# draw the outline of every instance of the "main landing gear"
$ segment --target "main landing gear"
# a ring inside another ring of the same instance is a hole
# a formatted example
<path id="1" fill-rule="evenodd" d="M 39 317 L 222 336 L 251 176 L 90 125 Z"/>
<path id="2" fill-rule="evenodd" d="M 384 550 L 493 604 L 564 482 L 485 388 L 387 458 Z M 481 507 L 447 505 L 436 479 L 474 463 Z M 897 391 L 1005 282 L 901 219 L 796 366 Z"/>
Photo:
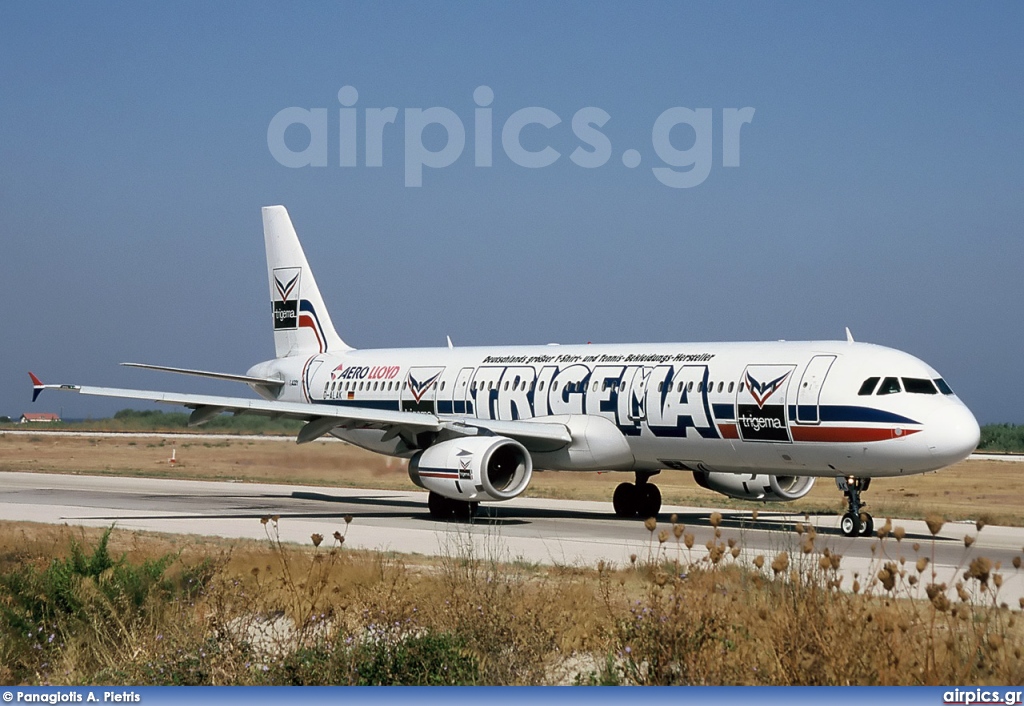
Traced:
<path id="1" fill-rule="evenodd" d="M 655 475 L 660 471 L 636 471 L 636 483 L 622 483 L 615 488 L 612 501 L 616 516 L 625 518 L 638 517 L 645 519 L 651 517 L 656 517 L 660 510 L 662 501 L 661 494 L 657 486 L 647 481 L 651 476 Z"/>
<path id="2" fill-rule="evenodd" d="M 472 518 L 477 514 L 478 503 L 451 499 L 432 491 L 428 494 L 428 508 L 431 516 L 436 519 L 443 520 L 467 520 Z"/>
<path id="3" fill-rule="evenodd" d="M 873 517 L 863 509 L 865 505 L 860 501 L 860 493 L 867 490 L 870 483 L 871 478 L 837 477 L 836 482 L 837 486 L 844 494 L 848 501 L 849 510 L 842 516 L 840 525 L 842 533 L 847 537 L 862 536 L 870 536 L 873 531 Z"/>

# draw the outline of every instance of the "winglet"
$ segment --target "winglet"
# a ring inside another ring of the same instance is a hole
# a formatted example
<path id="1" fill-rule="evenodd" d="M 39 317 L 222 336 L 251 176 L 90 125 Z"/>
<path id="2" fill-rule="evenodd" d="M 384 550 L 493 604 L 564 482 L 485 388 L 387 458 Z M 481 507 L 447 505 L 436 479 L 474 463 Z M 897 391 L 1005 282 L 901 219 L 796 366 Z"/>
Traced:
<path id="1" fill-rule="evenodd" d="M 849 343 L 854 343 L 854 339 L 849 327 L 846 327 L 845 331 L 848 344 Z"/>
<path id="2" fill-rule="evenodd" d="M 28 372 L 29 375 L 33 383 L 33 394 L 32 401 L 35 402 L 41 392 L 45 387 L 38 377 L 31 372 Z"/>

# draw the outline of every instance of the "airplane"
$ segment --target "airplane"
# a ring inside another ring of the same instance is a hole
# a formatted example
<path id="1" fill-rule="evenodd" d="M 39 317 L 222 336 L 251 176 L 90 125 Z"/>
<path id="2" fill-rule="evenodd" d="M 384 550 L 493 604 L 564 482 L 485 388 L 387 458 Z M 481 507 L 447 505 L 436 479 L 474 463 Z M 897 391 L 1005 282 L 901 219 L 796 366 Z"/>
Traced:
<path id="1" fill-rule="evenodd" d="M 429 514 L 438 519 L 467 519 L 476 514 L 479 503 L 510 500 L 527 490 L 534 470 L 630 472 L 636 480 L 618 484 L 611 499 L 615 516 L 647 518 L 659 515 L 662 495 L 651 479 L 665 468 L 691 472 L 699 485 L 730 497 L 754 501 L 792 501 L 807 495 L 817 478 L 834 478 L 848 503 L 839 528 L 849 538 L 873 533 L 873 520 L 861 498 L 872 478 L 901 476 L 938 470 L 969 457 L 981 435 L 976 419 L 936 370 L 915 357 L 895 349 L 854 341 L 847 328 L 846 341 L 604 344 L 479 347 L 447 347 L 356 350 L 338 336 L 285 207 L 271 206 L 262 209 L 276 358 L 254 365 L 243 375 L 137 363 L 122 365 L 246 383 L 260 399 L 42 383 L 33 373 L 33 402 L 44 389 L 179 405 L 192 409 L 188 425 L 199 425 L 224 412 L 303 420 L 296 442 L 305 444 L 328 434 L 374 452 L 407 459 L 411 482 L 428 491 Z"/>

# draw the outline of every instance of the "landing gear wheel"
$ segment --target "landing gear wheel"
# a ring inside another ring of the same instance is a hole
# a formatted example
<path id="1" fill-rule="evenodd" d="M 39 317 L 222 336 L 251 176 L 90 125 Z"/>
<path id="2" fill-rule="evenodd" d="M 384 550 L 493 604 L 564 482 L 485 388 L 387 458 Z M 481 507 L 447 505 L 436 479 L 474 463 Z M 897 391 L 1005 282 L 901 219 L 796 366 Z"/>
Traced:
<path id="1" fill-rule="evenodd" d="M 613 508 L 616 516 L 626 518 L 631 517 L 635 517 L 637 513 L 636 503 L 637 495 L 637 487 L 632 483 L 625 482 L 618 485 L 613 494 Z"/>
<path id="2" fill-rule="evenodd" d="M 870 536 L 874 529 L 873 519 L 871 515 L 863 510 L 864 506 L 860 498 L 860 493 L 868 488 L 871 478 L 858 478 L 852 477 L 836 477 L 837 487 L 844 493 L 848 502 L 848 511 L 841 517 L 840 528 L 845 537 Z"/>
<path id="3" fill-rule="evenodd" d="M 649 483 L 637 486 L 637 512 L 638 516 L 644 519 L 652 517 L 656 518 L 661 509 L 662 499 L 660 491 L 657 486 Z"/>
<path id="4" fill-rule="evenodd" d="M 842 532 L 844 536 L 849 537 L 857 536 L 859 527 L 858 528 L 859 523 L 856 518 L 852 513 L 848 512 L 842 516 L 840 526 Z"/>
<path id="5" fill-rule="evenodd" d="M 469 520 L 475 517 L 477 511 L 478 503 L 472 502 L 453 500 L 448 500 L 452 507 L 451 516 L 457 520 Z"/>
<path id="6" fill-rule="evenodd" d="M 451 508 L 449 504 L 449 500 L 443 496 L 435 492 L 431 491 L 428 496 L 428 508 L 430 515 L 436 519 L 448 519 L 451 515 Z"/>

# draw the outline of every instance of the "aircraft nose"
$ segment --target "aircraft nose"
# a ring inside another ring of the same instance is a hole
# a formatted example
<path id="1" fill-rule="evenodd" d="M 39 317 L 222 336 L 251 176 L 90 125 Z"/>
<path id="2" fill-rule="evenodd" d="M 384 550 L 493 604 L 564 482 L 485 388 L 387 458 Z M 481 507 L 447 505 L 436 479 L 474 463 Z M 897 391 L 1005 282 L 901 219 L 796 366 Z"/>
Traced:
<path id="1" fill-rule="evenodd" d="M 928 426 L 928 446 L 932 456 L 944 466 L 953 464 L 963 460 L 975 451 L 980 439 L 980 428 L 976 419 L 967 407 L 960 404 L 944 409 L 935 415 Z"/>

